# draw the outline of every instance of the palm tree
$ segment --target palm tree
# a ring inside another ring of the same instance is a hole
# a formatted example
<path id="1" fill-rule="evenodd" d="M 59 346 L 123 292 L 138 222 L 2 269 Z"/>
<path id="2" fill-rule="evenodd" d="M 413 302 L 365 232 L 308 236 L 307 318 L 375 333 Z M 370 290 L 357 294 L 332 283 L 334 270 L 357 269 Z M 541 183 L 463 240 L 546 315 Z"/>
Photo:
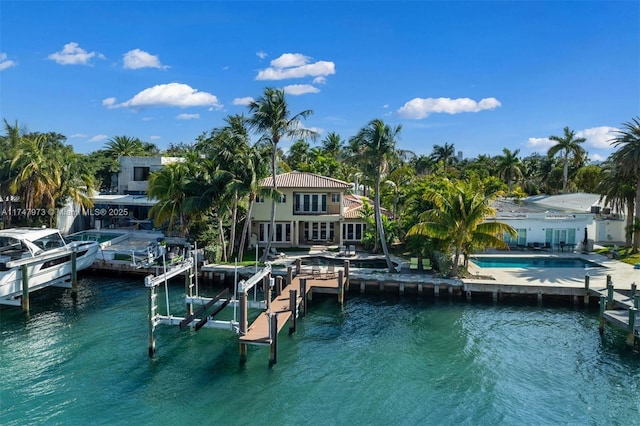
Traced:
<path id="1" fill-rule="evenodd" d="M 229 197 L 231 217 L 230 221 L 229 244 L 227 249 L 226 258 L 232 258 L 235 247 L 237 217 L 240 197 L 245 195 L 244 177 L 247 173 L 247 157 L 249 149 L 249 134 L 246 124 L 246 118 L 242 115 L 234 115 L 225 117 L 226 126 L 212 130 L 210 137 L 201 139 L 197 145 L 198 150 L 205 153 L 206 157 L 210 159 L 217 169 L 229 172 L 231 178 L 227 184 L 227 190 Z M 222 218 L 222 211 L 218 211 L 218 216 Z"/>
<path id="2" fill-rule="evenodd" d="M 585 151 L 580 144 L 584 143 L 586 139 L 581 137 L 576 139 L 575 132 L 569 129 L 569 127 L 565 127 L 563 136 L 550 136 L 549 139 L 557 143 L 548 150 L 548 157 L 554 157 L 561 152 L 563 159 L 563 193 L 566 192 L 568 179 L 568 170 L 570 155 L 574 161 L 582 161 L 585 155 Z"/>
<path id="3" fill-rule="evenodd" d="M 188 186 L 190 182 L 191 173 L 187 164 L 183 163 L 171 163 L 156 171 L 150 174 L 148 190 L 148 197 L 158 199 L 157 203 L 151 208 L 149 214 L 154 220 L 155 225 L 158 226 L 168 223 L 168 230 L 171 231 L 178 222 L 180 226 L 180 234 L 184 236 L 188 234 L 189 217 L 187 208 L 184 203 L 189 196 Z"/>
<path id="4" fill-rule="evenodd" d="M 420 222 L 410 228 L 407 235 L 419 235 L 442 240 L 454 254 L 453 264 L 450 276 L 457 276 L 460 255 L 464 256 L 464 265 L 467 266 L 468 254 L 478 247 L 485 247 L 506 248 L 507 246 L 502 237 L 505 232 L 514 237 L 517 235 L 515 229 L 503 222 L 487 221 L 487 218 L 495 215 L 495 210 L 491 207 L 492 203 L 501 193 L 487 193 L 478 180 L 452 182 L 445 178 L 445 190 L 431 190 L 423 195 L 426 200 L 433 203 L 436 207 L 422 213 L 419 217 Z"/>
<path id="5" fill-rule="evenodd" d="M 392 272 L 394 268 L 390 258 L 381 217 L 381 199 L 380 188 L 383 175 L 387 172 L 390 159 L 396 154 L 396 140 L 401 130 L 401 126 L 399 125 L 393 128 L 385 124 L 381 119 L 374 119 L 365 127 L 361 129 L 350 144 L 356 151 L 356 162 L 362 166 L 365 173 L 370 177 L 374 178 L 375 197 L 374 198 L 374 211 L 379 238 L 386 260 L 389 271 Z"/>
<path id="6" fill-rule="evenodd" d="M 430 157 L 435 163 L 442 162 L 444 168 L 444 172 L 446 175 L 447 167 L 453 165 L 457 163 L 458 159 L 455 155 L 455 149 L 454 144 L 445 143 L 444 146 L 434 145 L 432 153 Z"/>
<path id="7" fill-rule="evenodd" d="M 312 114 L 312 110 L 305 110 L 293 115 L 290 111 L 285 98 L 284 90 L 271 88 L 265 88 L 263 95 L 258 99 L 250 103 L 248 107 L 252 115 L 248 120 L 249 127 L 261 133 L 261 142 L 269 144 L 271 148 L 271 160 L 272 186 L 273 192 L 277 194 L 276 169 L 276 164 L 278 144 L 282 138 L 298 138 L 315 137 L 316 133 L 301 126 L 301 120 Z M 272 198 L 271 217 L 268 242 L 263 255 L 263 260 L 267 258 L 275 232 L 276 200 Z"/>
<path id="8" fill-rule="evenodd" d="M 498 163 L 497 165 L 499 176 L 505 180 L 507 184 L 509 194 L 511 194 L 511 188 L 513 180 L 517 181 L 523 178 L 523 174 L 520 168 L 521 162 L 518 155 L 521 150 L 517 149 L 513 152 L 504 147 L 503 151 L 504 155 L 497 157 Z"/>
<path id="9" fill-rule="evenodd" d="M 611 140 L 612 145 L 619 149 L 611 155 L 613 160 L 625 175 L 631 176 L 635 177 L 635 210 L 633 226 L 633 247 L 632 252 L 637 254 L 640 241 L 640 117 L 635 117 L 629 122 L 623 123 L 623 129 L 616 131 L 616 137 Z"/>
<path id="10" fill-rule="evenodd" d="M 601 194 L 600 201 L 604 200 L 606 205 L 610 205 L 615 210 L 621 211 L 626 209 L 626 226 L 627 230 L 625 238 L 625 244 L 627 248 L 632 248 L 632 240 L 633 234 L 632 230 L 634 221 L 634 202 L 636 194 L 635 179 L 631 176 L 623 173 L 618 165 L 612 161 L 607 161 L 603 166 L 602 174 L 598 184 L 597 192 Z"/>
<path id="11" fill-rule="evenodd" d="M 322 151 L 326 154 L 338 160 L 343 156 L 343 151 L 344 149 L 343 142 L 338 134 L 334 132 L 330 132 L 321 142 Z"/>
<path id="12" fill-rule="evenodd" d="M 243 187 L 248 197 L 248 206 L 238 250 L 238 260 L 242 262 L 247 237 L 249 232 L 249 228 L 253 206 L 257 197 L 265 195 L 264 190 L 260 185 L 260 181 L 268 175 L 268 168 L 265 162 L 266 157 L 262 154 L 257 146 L 252 146 L 245 156 L 246 172 L 243 177 Z"/>
<path id="13" fill-rule="evenodd" d="M 132 156 L 141 156 L 148 155 L 150 148 L 146 146 L 137 138 L 126 136 L 115 136 L 105 143 L 105 151 L 111 156 L 116 159 L 121 157 Z"/>
<path id="14" fill-rule="evenodd" d="M 61 135 L 51 134 L 33 133 L 21 137 L 17 149 L 11 162 L 11 169 L 14 174 L 10 184 L 10 189 L 12 193 L 19 196 L 22 206 L 27 210 L 41 208 L 50 210 L 55 208 L 56 199 L 55 192 L 61 186 L 62 146 L 59 142 Z"/>

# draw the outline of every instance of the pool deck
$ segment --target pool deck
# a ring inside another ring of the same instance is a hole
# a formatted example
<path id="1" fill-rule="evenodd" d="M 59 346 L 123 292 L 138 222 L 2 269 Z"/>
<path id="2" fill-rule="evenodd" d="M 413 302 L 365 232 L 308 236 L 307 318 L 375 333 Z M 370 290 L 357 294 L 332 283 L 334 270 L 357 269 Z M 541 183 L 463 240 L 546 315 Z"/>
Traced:
<path id="1" fill-rule="evenodd" d="M 487 254 L 481 256 L 510 257 L 548 257 L 565 258 L 569 257 L 585 259 L 603 266 L 585 269 L 583 268 L 481 268 L 477 266 L 473 262 L 469 262 L 469 273 L 478 276 L 477 280 L 473 278 L 462 279 L 465 284 L 497 284 L 515 286 L 525 286 L 577 288 L 584 289 L 585 279 L 585 273 L 590 276 L 590 288 L 606 288 L 606 275 L 611 275 L 613 284 L 616 289 L 630 290 L 632 282 L 640 281 L 640 271 L 633 266 L 620 261 L 608 258 L 602 255 L 591 253 L 535 253 L 531 252 L 520 254 Z M 488 279 L 482 277 L 492 277 Z"/>

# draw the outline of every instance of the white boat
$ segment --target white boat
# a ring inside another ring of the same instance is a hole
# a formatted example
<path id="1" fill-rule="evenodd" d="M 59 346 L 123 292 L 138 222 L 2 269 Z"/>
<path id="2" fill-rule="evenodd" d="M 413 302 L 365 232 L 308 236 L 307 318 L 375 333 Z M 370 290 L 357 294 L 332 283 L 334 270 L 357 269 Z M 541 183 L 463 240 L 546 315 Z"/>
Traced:
<path id="1" fill-rule="evenodd" d="M 100 245 L 94 241 L 74 241 L 67 243 L 57 229 L 47 228 L 13 228 L 0 230 L 0 304 L 20 305 L 19 297 L 23 296 L 23 282 L 22 277 L 23 269 L 26 268 L 28 280 L 28 288 L 29 292 L 49 286 L 57 285 L 68 286 L 72 271 L 72 253 L 76 252 L 76 272 L 88 267 L 94 262 Z"/>

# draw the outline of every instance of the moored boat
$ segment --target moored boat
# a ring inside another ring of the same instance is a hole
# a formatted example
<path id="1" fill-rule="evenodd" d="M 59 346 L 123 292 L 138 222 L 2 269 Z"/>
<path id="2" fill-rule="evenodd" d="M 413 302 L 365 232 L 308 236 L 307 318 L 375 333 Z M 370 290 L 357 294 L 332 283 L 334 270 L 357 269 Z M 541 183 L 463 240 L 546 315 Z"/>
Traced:
<path id="1" fill-rule="evenodd" d="M 72 272 L 72 253 L 76 253 L 76 270 L 79 271 L 87 268 L 94 262 L 100 245 L 94 241 L 78 241 L 66 242 L 58 230 L 50 228 L 13 228 L 0 231 L 0 303 L 14 305 L 20 304 L 18 299 L 23 293 L 23 271 L 26 270 L 29 292 L 53 285 L 59 285 L 69 280 Z"/>

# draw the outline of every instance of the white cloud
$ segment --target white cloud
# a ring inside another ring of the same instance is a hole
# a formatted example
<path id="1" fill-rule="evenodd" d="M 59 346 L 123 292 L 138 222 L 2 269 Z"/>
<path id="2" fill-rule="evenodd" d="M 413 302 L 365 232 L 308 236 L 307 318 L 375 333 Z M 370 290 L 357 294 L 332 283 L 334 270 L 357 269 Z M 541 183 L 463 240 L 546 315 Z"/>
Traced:
<path id="1" fill-rule="evenodd" d="M 181 113 L 183 114 L 178 114 L 176 117 L 176 119 L 181 120 L 187 120 L 198 119 L 200 118 L 200 114 L 195 113 L 191 114 L 185 113 Z"/>
<path id="2" fill-rule="evenodd" d="M 152 121 L 155 119 L 152 117 L 144 117 L 143 116 L 142 121 L 149 122 L 147 121 Z"/>
<path id="3" fill-rule="evenodd" d="M 466 112 L 478 112 L 484 110 L 491 110 L 502 105 L 496 98 L 491 97 L 482 99 L 478 102 L 468 98 L 459 98 L 455 99 L 447 98 L 415 98 L 407 102 L 397 111 L 400 116 L 410 119 L 420 119 L 425 118 L 432 113 L 441 113 L 456 114 Z"/>
<path id="4" fill-rule="evenodd" d="M 164 106 L 169 106 L 185 108 L 189 107 L 210 106 L 220 109 L 222 106 L 215 95 L 194 89 L 188 85 L 180 83 L 170 83 L 157 85 L 143 90 L 127 101 L 116 105 L 116 99 L 112 97 L 103 100 L 103 105 L 109 108 L 119 108 L 124 107 L 136 109 L 149 107 Z"/>
<path id="5" fill-rule="evenodd" d="M 584 145 L 595 149 L 606 150 L 612 150 L 613 146 L 611 145 L 610 140 L 615 137 L 615 132 L 620 130 L 614 127 L 603 126 L 576 131 L 575 134 L 575 138 L 586 138 Z M 530 137 L 525 144 L 526 146 L 535 150 L 545 151 L 558 143 L 547 138 Z M 595 154 L 590 154 L 591 159 L 596 160 L 601 159 L 599 155 Z"/>
<path id="6" fill-rule="evenodd" d="M 102 59 L 106 59 L 103 54 L 96 52 L 88 52 L 79 47 L 78 43 L 74 42 L 71 42 L 64 45 L 63 49 L 59 52 L 53 53 L 47 56 L 50 59 L 61 65 L 88 65 L 91 59 L 95 57 Z"/>
<path id="7" fill-rule="evenodd" d="M 389 108 L 389 104 L 384 104 L 383 107 L 383 109 L 385 109 Z"/>
<path id="8" fill-rule="evenodd" d="M 154 68 L 165 69 L 169 67 L 161 64 L 159 57 L 146 52 L 139 49 L 135 49 L 128 52 L 123 55 L 123 67 L 127 69 Z"/>
<path id="9" fill-rule="evenodd" d="M 298 67 L 304 65 L 308 63 L 310 58 L 304 55 L 296 53 L 295 54 L 289 53 L 284 53 L 279 57 L 271 61 L 271 66 L 275 68 L 279 68 Z"/>
<path id="10" fill-rule="evenodd" d="M 16 66 L 18 66 L 16 62 L 12 60 L 7 60 L 7 54 L 5 53 L 0 53 L 0 71 Z"/>
<path id="11" fill-rule="evenodd" d="M 327 80 L 326 81 L 326 77 L 322 76 L 319 76 L 313 79 L 313 84 L 326 84 Z"/>
<path id="12" fill-rule="evenodd" d="M 614 127 L 605 126 L 597 127 L 586 129 L 576 132 L 576 137 L 582 137 L 586 139 L 585 145 L 598 149 L 612 149 L 611 140 L 617 136 L 615 132 L 620 130 Z"/>
<path id="13" fill-rule="evenodd" d="M 542 138 L 530 137 L 525 144 L 527 147 L 531 148 L 536 151 L 542 152 L 546 152 L 550 147 L 557 143 L 547 138 Z"/>
<path id="14" fill-rule="evenodd" d="M 262 51 L 257 52 L 256 55 L 261 59 L 265 59 L 268 55 L 267 53 L 261 50 Z"/>
<path id="15" fill-rule="evenodd" d="M 244 106 L 248 105 L 255 100 L 254 99 L 253 97 L 243 97 L 241 98 L 234 98 L 232 102 L 233 105 L 240 105 Z"/>
<path id="16" fill-rule="evenodd" d="M 151 140 L 157 140 L 161 139 L 161 136 L 155 135 L 153 135 L 148 138 Z"/>
<path id="17" fill-rule="evenodd" d="M 108 135 L 100 134 L 93 137 L 88 141 L 91 142 L 100 142 L 108 139 L 109 138 Z"/>
<path id="18" fill-rule="evenodd" d="M 592 155 L 590 154 L 589 156 L 591 161 L 601 162 L 606 160 L 607 158 L 603 156 L 598 154 L 594 154 Z"/>
<path id="19" fill-rule="evenodd" d="M 319 93 L 320 91 L 319 89 L 311 85 L 307 84 L 296 84 L 292 85 L 288 85 L 284 87 L 284 93 L 292 95 L 300 95 L 310 93 Z"/>
<path id="20" fill-rule="evenodd" d="M 301 78 L 309 76 L 314 77 L 326 77 L 324 76 L 335 74 L 335 63 L 327 61 L 319 61 L 310 63 L 310 58 L 304 55 L 296 53 L 286 53 L 270 62 L 271 67 L 259 71 L 256 80 L 279 80 L 295 78 Z"/>
<path id="21" fill-rule="evenodd" d="M 89 136 L 86 134 L 81 133 L 71 134 L 70 138 L 85 138 Z"/>

